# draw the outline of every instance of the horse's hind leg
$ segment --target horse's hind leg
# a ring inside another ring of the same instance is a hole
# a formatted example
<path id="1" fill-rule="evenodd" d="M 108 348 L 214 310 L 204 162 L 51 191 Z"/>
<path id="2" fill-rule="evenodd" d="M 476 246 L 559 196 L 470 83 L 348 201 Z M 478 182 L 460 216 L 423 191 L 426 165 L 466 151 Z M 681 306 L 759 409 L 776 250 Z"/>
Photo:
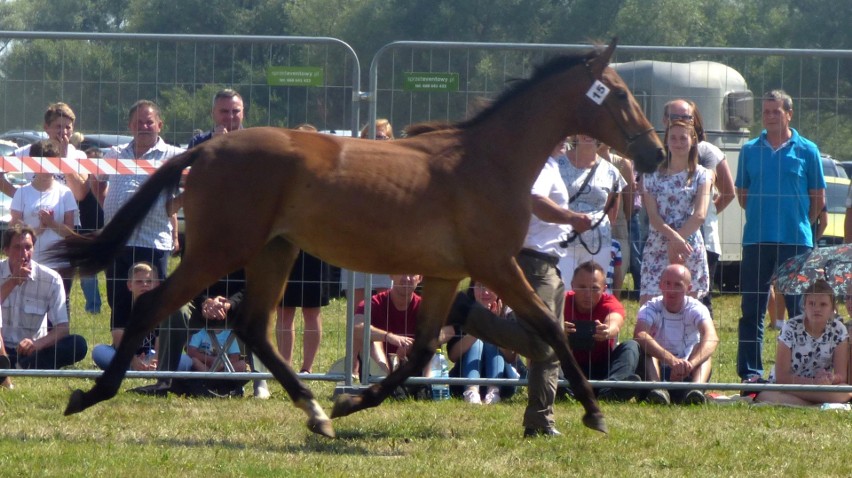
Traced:
<path id="1" fill-rule="evenodd" d="M 274 324 L 272 312 L 280 301 L 287 278 L 298 253 L 298 248 L 284 238 L 275 238 L 266 244 L 260 254 L 245 268 L 246 276 L 246 290 L 240 313 L 235 325 L 235 332 L 283 386 L 295 404 L 309 416 L 307 425 L 311 431 L 328 437 L 335 437 L 331 421 L 319 405 L 310 390 L 302 383 L 271 342 Z"/>
<path id="2" fill-rule="evenodd" d="M 180 267 L 160 286 L 140 296 L 134 304 L 131 316 L 113 360 L 89 392 L 74 390 L 64 413 L 68 415 L 80 412 L 99 402 L 112 398 L 117 392 L 133 357 L 143 340 L 170 311 L 177 310 L 191 299 L 195 293 L 206 284 L 204 275 L 197 272 L 187 273 L 186 266 Z"/>
<path id="3" fill-rule="evenodd" d="M 406 362 L 379 383 L 371 386 L 357 396 L 342 394 L 337 398 L 332 413 L 332 418 L 342 417 L 367 408 L 378 406 L 411 376 L 420 375 L 439 345 L 438 338 L 440 330 L 444 323 L 459 281 L 437 279 L 429 277 L 423 281 L 423 298 L 418 313 L 415 340 Z"/>

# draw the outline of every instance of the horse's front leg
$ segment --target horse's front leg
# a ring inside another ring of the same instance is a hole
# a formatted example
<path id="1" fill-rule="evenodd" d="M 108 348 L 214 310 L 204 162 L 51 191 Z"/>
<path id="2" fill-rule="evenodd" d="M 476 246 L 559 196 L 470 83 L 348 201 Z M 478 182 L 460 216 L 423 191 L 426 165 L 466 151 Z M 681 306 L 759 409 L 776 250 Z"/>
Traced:
<path id="1" fill-rule="evenodd" d="M 337 399 L 332 411 L 332 418 L 342 417 L 364 409 L 371 408 L 379 405 L 410 377 L 420 375 L 440 345 L 438 339 L 441 327 L 443 326 L 459 281 L 430 278 L 425 278 L 423 285 L 423 298 L 417 318 L 417 329 L 412 349 L 408 355 L 408 360 L 379 383 L 371 386 L 358 395 L 341 394 Z"/>
<path id="2" fill-rule="evenodd" d="M 582 420 L 586 427 L 605 433 L 608 431 L 603 414 L 600 409 L 591 386 L 582 371 L 568 344 L 563 325 L 558 324 L 549 315 L 540 315 L 520 316 L 523 320 L 527 320 L 534 329 L 538 330 L 545 341 L 554 351 L 561 364 L 563 372 L 568 381 L 576 399 L 580 402 L 586 412 Z"/>
<path id="3" fill-rule="evenodd" d="M 511 330 L 516 330 L 517 334 L 510 337 L 498 337 L 497 344 L 515 350 L 524 355 L 533 350 L 524 351 L 522 347 L 536 347 L 536 343 L 550 347 L 561 363 L 563 371 L 577 399 L 583 406 L 586 412 L 582 421 L 587 427 L 603 432 L 607 431 L 606 424 L 591 387 L 579 366 L 567 343 L 564 327 L 536 294 L 513 259 L 511 264 L 481 278 L 490 287 L 511 307 L 522 326 Z M 476 304 L 469 304 L 470 300 L 460 297 L 454 307 L 454 315 L 458 315 L 459 304 L 464 303 L 465 313 L 473 314 L 477 309 Z M 486 336 L 480 338 L 488 339 L 489 331 L 483 330 Z M 487 311 L 478 306 L 480 315 Z"/>

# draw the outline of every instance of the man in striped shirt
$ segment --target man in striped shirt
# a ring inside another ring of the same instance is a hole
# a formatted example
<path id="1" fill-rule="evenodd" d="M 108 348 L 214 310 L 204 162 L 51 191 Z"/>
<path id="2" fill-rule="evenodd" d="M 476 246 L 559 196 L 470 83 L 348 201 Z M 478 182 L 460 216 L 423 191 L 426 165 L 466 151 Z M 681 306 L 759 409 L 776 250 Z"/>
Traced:
<path id="1" fill-rule="evenodd" d="M 167 197 L 162 195 L 131 237 L 121 253 L 115 258 L 113 264 L 106 270 L 108 302 L 111 308 L 111 322 L 113 346 L 119 345 L 130 314 L 132 299 L 130 292 L 125 285 L 128 279 L 127 272 L 134 263 L 147 262 L 157 267 L 160 281 L 165 280 L 165 273 L 168 269 L 168 260 L 171 254 L 179 249 L 177 221 L 176 214 L 167 215 L 165 205 Z M 163 161 L 181 153 L 184 149 L 167 144 L 159 135 L 163 124 L 158 106 L 150 100 L 139 100 L 129 110 L 129 129 L 134 139 L 124 147 L 107 152 L 104 158 L 113 159 L 139 159 Z M 109 175 L 103 207 L 107 226 L 120 209 L 147 179 L 147 175 Z"/>

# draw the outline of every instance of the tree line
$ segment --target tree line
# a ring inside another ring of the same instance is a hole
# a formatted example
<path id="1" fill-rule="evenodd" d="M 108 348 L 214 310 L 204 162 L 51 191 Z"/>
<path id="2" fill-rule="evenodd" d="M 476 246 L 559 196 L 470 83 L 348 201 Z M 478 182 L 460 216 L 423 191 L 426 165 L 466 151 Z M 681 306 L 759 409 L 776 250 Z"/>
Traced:
<path id="1" fill-rule="evenodd" d="M 849 49 L 852 32 L 842 24 L 852 16 L 852 3 L 821 0 L 503 0 L 309 0 L 31 0 L 0 2 L 0 29 L 17 31 L 302 36 L 337 37 L 352 46 L 363 64 L 382 46 L 397 40 L 548 43 L 569 44 L 607 41 L 617 36 L 621 45 Z M 309 89 L 264 89 L 266 64 L 306 64 L 340 65 L 348 60 L 335 50 L 297 47 L 263 48 L 253 45 L 12 40 L 0 38 L 0 93 L 4 105 L 0 114 L 0 128 L 39 128 L 44 105 L 61 97 L 81 111 L 80 129 L 123 132 L 126 107 L 139 96 L 157 98 L 167 112 L 168 130 L 181 135 L 206 125 L 211 91 L 221 85 L 241 84 L 248 88 L 249 124 L 291 125 L 303 121 L 339 126 L 347 124 L 346 118 L 328 118 L 332 111 L 349 111 L 351 98 L 347 68 L 326 68 L 326 83 L 336 86 L 324 93 Z M 852 61 L 811 59 L 792 62 L 773 57 L 753 60 L 739 68 L 757 96 L 767 87 L 795 85 L 793 96 L 802 100 L 797 119 L 818 130 L 819 141 L 841 157 L 850 137 L 847 118 L 851 117 Z M 476 71 L 468 80 L 476 83 L 499 67 L 486 55 L 477 59 Z M 98 112 L 86 111 L 87 105 L 98 105 Z"/>

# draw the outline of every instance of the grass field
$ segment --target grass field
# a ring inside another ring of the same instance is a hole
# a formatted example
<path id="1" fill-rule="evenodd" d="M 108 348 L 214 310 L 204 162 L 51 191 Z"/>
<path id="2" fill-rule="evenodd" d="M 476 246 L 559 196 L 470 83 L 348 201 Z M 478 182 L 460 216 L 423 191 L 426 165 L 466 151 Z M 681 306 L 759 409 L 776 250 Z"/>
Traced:
<path id="1" fill-rule="evenodd" d="M 116 398 L 71 417 L 61 416 L 71 389 L 91 387 L 88 380 L 18 377 L 15 390 L 0 390 L 0 476 L 14 476 L 397 476 L 851 476 L 852 468 L 846 442 L 852 434 L 852 413 L 789 408 L 709 405 L 700 407 L 658 407 L 641 404 L 602 404 L 611 432 L 606 436 L 581 427 L 581 406 L 571 401 L 556 403 L 560 439 L 521 439 L 525 391 L 498 405 L 475 407 L 454 399 L 446 402 L 394 402 L 335 421 L 337 440 L 319 438 L 306 431 L 304 413 L 294 408 L 277 383 L 272 385 L 272 400 L 151 398 L 123 392 L 147 381 L 127 380 Z M 715 358 L 713 382 L 736 382 L 735 346 L 739 296 L 717 297 L 717 323 L 722 341 Z M 326 370 L 343 353 L 344 300 L 335 300 L 324 312 L 324 340 L 315 372 Z M 75 285 L 72 316 L 74 333 L 82 333 L 92 344 L 108 340 L 108 313 L 92 316 L 82 313 L 82 297 Z M 326 409 L 330 411 L 333 383 L 311 381 L 310 386 Z M 621 338 L 631 333 L 637 304 L 627 301 L 629 321 Z M 767 357 L 774 357 L 775 332 L 767 332 Z M 79 367 L 94 368 L 88 357 Z"/>

